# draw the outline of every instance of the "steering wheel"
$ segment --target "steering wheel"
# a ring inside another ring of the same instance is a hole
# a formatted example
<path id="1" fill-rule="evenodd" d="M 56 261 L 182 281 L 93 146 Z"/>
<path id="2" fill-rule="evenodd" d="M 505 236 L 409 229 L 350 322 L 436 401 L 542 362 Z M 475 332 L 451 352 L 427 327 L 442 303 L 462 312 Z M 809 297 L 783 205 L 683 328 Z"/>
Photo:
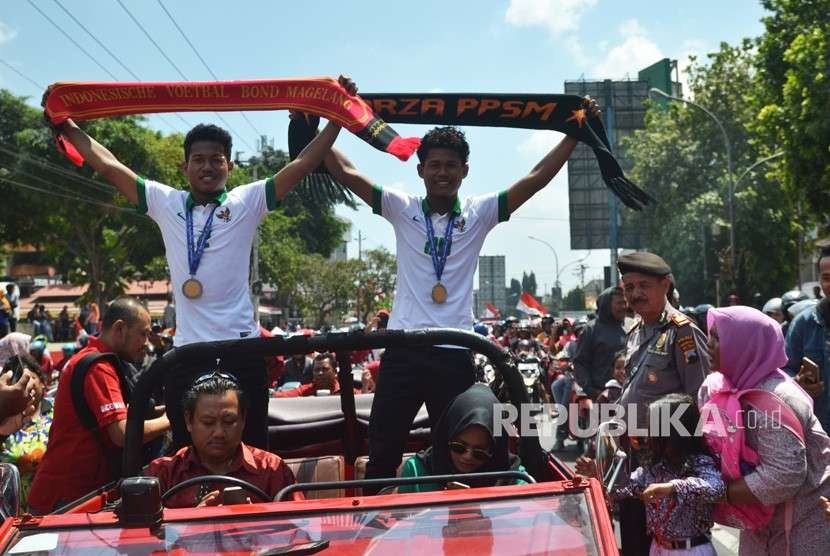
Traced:
<path id="1" fill-rule="evenodd" d="M 273 499 L 258 487 L 242 479 L 234 477 L 222 475 L 204 475 L 185 480 L 170 488 L 162 495 L 161 500 L 162 504 L 166 505 L 167 500 L 174 495 L 191 486 L 208 482 L 223 483 L 235 486 L 239 486 L 248 492 L 255 495 L 263 502 L 269 502 Z"/>

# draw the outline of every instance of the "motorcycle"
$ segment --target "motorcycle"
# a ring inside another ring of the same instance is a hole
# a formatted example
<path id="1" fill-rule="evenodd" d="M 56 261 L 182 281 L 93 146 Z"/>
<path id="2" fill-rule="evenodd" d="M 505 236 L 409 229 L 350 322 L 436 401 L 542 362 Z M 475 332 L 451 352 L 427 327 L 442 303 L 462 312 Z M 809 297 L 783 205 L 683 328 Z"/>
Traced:
<path id="1" fill-rule="evenodd" d="M 542 381 L 542 368 L 539 359 L 534 355 L 528 355 L 522 354 L 517 365 L 519 371 L 522 376 L 527 393 L 532 403 L 548 403 L 548 396 Z"/>

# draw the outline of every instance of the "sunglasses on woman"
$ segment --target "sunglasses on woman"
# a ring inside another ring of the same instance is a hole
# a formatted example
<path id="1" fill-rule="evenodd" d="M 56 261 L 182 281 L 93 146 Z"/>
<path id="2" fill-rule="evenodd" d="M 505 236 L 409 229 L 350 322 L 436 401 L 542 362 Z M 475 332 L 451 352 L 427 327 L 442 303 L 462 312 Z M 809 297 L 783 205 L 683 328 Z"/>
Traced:
<path id="1" fill-rule="evenodd" d="M 492 457 L 491 453 L 483 449 L 477 448 L 472 448 L 461 442 L 450 442 L 449 447 L 452 452 L 460 456 L 470 452 L 473 458 L 482 462 L 490 460 Z"/>

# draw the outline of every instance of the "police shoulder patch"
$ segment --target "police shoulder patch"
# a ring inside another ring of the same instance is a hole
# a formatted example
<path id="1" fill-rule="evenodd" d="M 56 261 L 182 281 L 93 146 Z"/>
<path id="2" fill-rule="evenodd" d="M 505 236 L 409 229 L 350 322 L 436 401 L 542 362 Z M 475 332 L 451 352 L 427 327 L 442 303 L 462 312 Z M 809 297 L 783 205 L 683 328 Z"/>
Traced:
<path id="1" fill-rule="evenodd" d="M 672 314 L 671 319 L 672 323 L 679 327 L 685 326 L 691 324 L 691 320 L 685 315 L 681 313 L 677 312 L 677 313 Z"/>

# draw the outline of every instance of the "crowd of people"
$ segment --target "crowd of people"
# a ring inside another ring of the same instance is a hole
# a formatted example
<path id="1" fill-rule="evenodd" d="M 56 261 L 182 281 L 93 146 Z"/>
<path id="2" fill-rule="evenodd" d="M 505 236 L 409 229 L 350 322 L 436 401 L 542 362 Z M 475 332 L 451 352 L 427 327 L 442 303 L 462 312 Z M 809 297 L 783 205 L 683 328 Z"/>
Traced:
<path id="1" fill-rule="evenodd" d="M 830 251 L 822 252 L 818 265 L 823 299 L 791 319 L 784 298 L 761 311 L 742 306 L 683 312 L 677 308 L 673 270 L 658 254 L 639 252 L 618 257 L 621 284 L 599 295 L 595 318 L 574 321 L 546 316 L 525 323 L 511 318 L 487 328 L 473 322 L 473 275 L 485 236 L 549 183 L 574 151 L 576 140 L 567 136 L 527 174 L 499 193 L 463 198 L 457 194 L 467 173 L 470 148 L 462 131 L 452 127 L 434 128 L 424 136 L 417 153 L 426 195 L 419 196 L 380 186 L 360 172 L 334 144 L 340 128 L 331 121 L 298 156 L 272 177 L 228 190 L 225 185 L 233 166 L 230 134 L 216 126 L 199 124 L 185 136 L 183 171 L 191 188 L 184 191 L 141 177 L 69 119 L 58 129 L 93 169 L 160 227 L 175 295 L 175 346 L 269 335 L 253 317 L 246 269 L 257 225 L 305 175 L 324 163 L 332 176 L 393 226 L 397 244 L 397 289 L 392 310 L 376 317 L 390 329 L 448 328 L 480 331 L 521 359 L 539 361 L 543 398 L 567 403 L 575 392 L 634 408 L 641 435 L 629 434 L 621 439 L 630 464 L 629 479 L 607 493 L 619 509 L 623 554 L 713 554 L 710 532 L 716 512 L 725 504 L 755 504 L 769 509 L 764 527 L 741 531 L 741 553 L 812 555 L 830 542 L 823 510 L 830 488 L 830 439 L 827 434 L 830 302 Z M 34 513 L 48 513 L 119 477 L 119 450 L 124 444 L 127 411 L 138 368 L 171 348 L 140 302 L 120 297 L 101 312 L 91 306 L 83 322 L 89 341 L 50 375 L 30 352 L 37 342 L 12 332 L 0 341 L 0 431 L 8 435 L 3 455 L 30 469 L 27 505 Z M 165 379 L 159 399 L 144 409 L 143 437 L 149 462 L 144 472 L 158 478 L 164 491 L 187 479 L 213 474 L 242 478 L 256 488 L 239 498 L 210 483 L 182 490 L 167 500 L 169 506 L 215 505 L 268 499 L 295 479 L 266 436 L 269 397 L 297 397 L 332 394 L 354 385 L 338 384 L 334 354 L 320 353 L 277 359 L 242 353 L 220 361 L 218 370 L 187 364 Z M 433 424 L 431 445 L 402 465 L 406 477 L 525 469 L 494 426 L 493 412 L 502 390 L 475 383 L 482 377 L 469 351 L 451 346 L 399 347 L 361 354 L 355 363 L 365 364 L 364 389 L 373 391 L 366 478 L 394 477 L 415 415 L 424 403 Z M 659 435 L 649 429 L 650 412 L 680 411 L 683 424 L 695 423 L 709 399 L 706 381 L 717 373 L 736 388 L 766 391 L 796 416 L 794 429 L 781 428 L 773 419 L 761 419 L 746 433 L 746 444 L 758 457 L 735 478 L 723 474 L 723 463 L 700 436 Z M 37 332 L 50 341 L 47 313 L 36 311 Z M 37 466 L 17 454 L 27 442 L 39 456 Z M 576 471 L 596 475 L 594 461 L 582 456 Z M 315 119 L 292 113 L 295 123 L 316 128 Z M 43 401 L 53 375 L 58 379 L 51 404 Z M 423 482 L 409 491 L 438 490 L 445 485 Z M 582 115 L 596 117 L 596 104 L 586 98 Z M 350 78 L 339 79 L 349 95 L 358 92 Z M 494 483 L 471 478 L 469 487 Z M 9 314 L 12 301 L 3 296 L 3 308 Z M 561 441 L 569 432 L 567 425 L 556 434 Z M 780 312 L 786 331 L 773 319 Z"/>

